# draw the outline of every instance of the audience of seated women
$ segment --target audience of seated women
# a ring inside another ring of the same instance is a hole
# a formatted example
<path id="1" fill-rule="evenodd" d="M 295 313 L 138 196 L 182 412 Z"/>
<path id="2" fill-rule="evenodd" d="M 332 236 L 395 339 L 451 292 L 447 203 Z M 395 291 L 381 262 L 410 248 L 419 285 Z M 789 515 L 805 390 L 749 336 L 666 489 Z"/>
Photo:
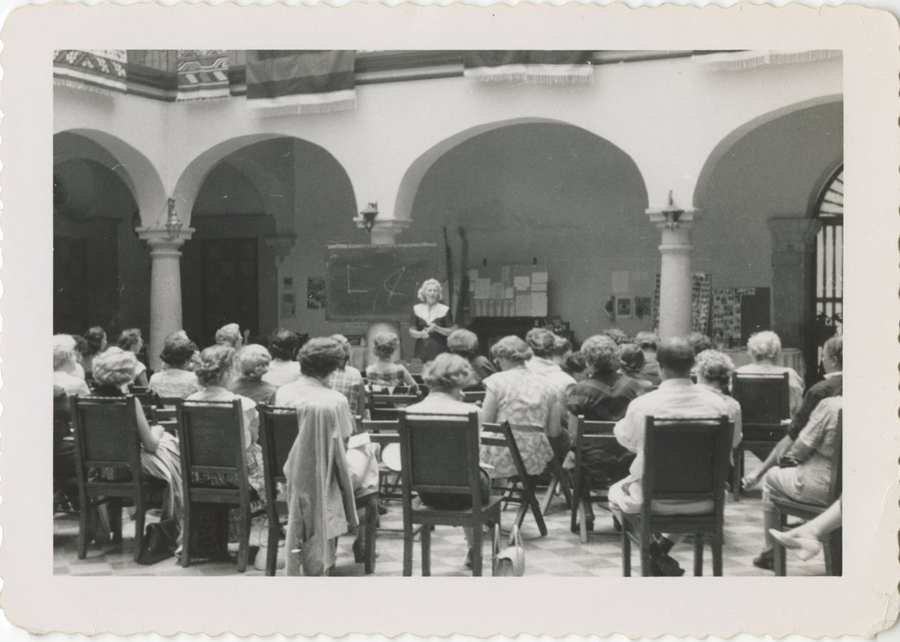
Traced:
<path id="1" fill-rule="evenodd" d="M 561 365 L 561 369 L 575 380 L 576 383 L 580 382 L 590 376 L 590 372 L 584 359 L 583 353 L 579 350 L 570 354 Z M 567 392 L 571 389 L 571 385 Z"/>
<path id="2" fill-rule="evenodd" d="M 480 430 L 482 413 L 478 406 L 464 402 L 462 392 L 465 386 L 471 382 L 474 373 L 468 360 L 457 354 L 442 353 L 424 367 L 422 379 L 429 389 L 429 395 L 422 401 L 406 408 L 407 415 L 413 416 L 417 413 L 463 415 L 467 415 L 473 411 L 478 413 Z M 442 510 L 463 510 L 471 508 L 471 496 L 462 494 L 439 494 L 420 492 L 418 496 L 421 503 L 431 508 Z M 490 500 L 491 480 L 490 475 L 484 468 L 480 469 L 482 502 L 486 502 Z M 465 566 L 471 567 L 472 556 L 471 541 L 471 529 L 464 529 L 469 548 L 465 560 Z"/>
<path id="3" fill-rule="evenodd" d="M 491 356 L 502 370 L 483 381 L 486 391 L 482 412 L 483 421 L 490 423 L 509 422 L 529 476 L 540 475 L 554 456 L 549 438 L 557 438 L 561 431 L 559 398 L 557 390 L 546 376 L 527 369 L 526 363 L 532 356 L 532 351 L 523 340 L 515 336 L 507 336 L 495 343 L 491 350 Z M 481 459 L 493 467 L 495 478 L 508 478 L 518 475 L 508 448 L 497 446 L 482 446 Z"/>
<path id="4" fill-rule="evenodd" d="M 53 337 L 53 384 L 62 388 L 68 396 L 86 396 L 90 394 L 89 388 L 84 380 L 75 376 L 75 339 L 70 335 L 60 334 Z"/>
<path id="5" fill-rule="evenodd" d="M 330 337 L 341 346 L 345 356 L 343 361 L 329 376 L 326 383 L 328 387 L 341 393 L 347 398 L 351 413 L 355 416 L 367 416 L 366 399 L 363 379 L 359 370 L 349 364 L 351 353 L 351 346 L 345 335 L 335 334 Z"/>
<path id="6" fill-rule="evenodd" d="M 91 367 L 93 358 L 108 347 L 106 332 L 100 326 L 95 326 L 88 329 L 83 336 L 87 344 L 87 350 L 83 353 L 82 362 L 85 373 L 85 378 L 88 383 L 92 383 Z"/>
<path id="7" fill-rule="evenodd" d="M 472 382 L 464 389 L 469 390 L 484 390 L 482 383 L 484 379 L 496 373 L 496 369 L 489 359 L 477 353 L 479 345 L 477 335 L 467 329 L 457 329 L 447 337 L 447 345 L 449 352 L 462 357 L 469 363 L 473 374 Z"/>
<path id="8" fill-rule="evenodd" d="M 139 437 L 141 442 L 141 463 L 144 472 L 166 482 L 167 490 L 164 502 L 163 518 L 175 517 L 180 522 L 183 497 L 179 445 L 177 439 L 158 425 L 149 423 L 138 399 L 133 397 Z M 95 384 L 93 395 L 106 397 L 123 396 L 136 371 L 137 358 L 134 353 L 112 346 L 95 357 L 92 364 L 92 371 Z"/>
<path id="9" fill-rule="evenodd" d="M 804 383 L 800 376 L 792 368 L 778 365 L 781 355 L 782 347 L 780 339 L 776 333 L 771 331 L 764 331 L 753 334 L 748 340 L 747 351 L 753 360 L 753 363 L 738 367 L 735 372 L 741 374 L 777 374 L 788 373 L 790 412 L 792 417 L 796 414 L 802 403 Z"/>
<path id="10" fill-rule="evenodd" d="M 649 381 L 657 388 L 661 381 L 659 364 L 656 355 L 657 346 L 659 342 L 659 338 L 657 334 L 653 332 L 638 332 L 634 339 L 634 343 L 638 345 L 644 354 L 644 364 L 640 373 L 641 377 Z"/>
<path id="11" fill-rule="evenodd" d="M 645 363 L 644 352 L 635 344 L 627 343 L 618 346 L 622 365 L 621 369 L 623 373 L 635 380 L 641 385 L 645 392 L 655 389 L 655 385 L 641 374 Z"/>
<path id="12" fill-rule="evenodd" d="M 698 379 L 697 383 L 715 392 L 724 400 L 728 407 L 728 415 L 733 427 L 732 449 L 737 447 L 742 439 L 742 415 L 740 403 L 729 395 L 729 387 L 734 370 L 734 364 L 728 355 L 715 350 L 705 350 L 696 356 L 695 367 Z"/>
<path id="13" fill-rule="evenodd" d="M 230 323 L 223 326 L 216 331 L 215 339 L 216 345 L 229 347 L 236 351 L 242 347 L 243 343 L 243 338 L 241 334 L 239 325 L 236 323 Z"/>
<path id="14" fill-rule="evenodd" d="M 148 385 L 147 367 L 137 357 L 144 345 L 140 329 L 136 328 L 130 328 L 122 331 L 118 339 L 117 344 L 120 349 L 134 353 L 136 363 L 134 377 L 130 383 L 134 385 L 145 387 Z"/>
<path id="15" fill-rule="evenodd" d="M 148 388 L 160 398 L 185 398 L 201 389 L 197 377 L 191 370 L 191 360 L 197 352 L 197 347 L 182 330 L 167 335 L 163 348 L 159 356 L 164 365 L 163 369 L 153 374 L 150 378 Z"/>
<path id="16" fill-rule="evenodd" d="M 763 502 L 766 549 L 752 562 L 755 566 L 768 570 L 774 570 L 774 539 L 770 531 L 778 528 L 780 515 L 772 500 L 781 499 L 813 505 L 828 506 L 835 440 L 842 406 L 842 396 L 825 398 L 817 405 L 808 422 L 788 452 L 787 457 L 797 462 L 796 466 L 771 468 L 763 479 Z"/>
<path id="17" fill-rule="evenodd" d="M 273 403 L 277 387 L 261 379 L 269 369 L 271 356 L 264 346 L 257 344 L 253 344 L 242 347 L 236 354 L 234 367 L 237 377 L 229 387 L 233 393 L 250 399 L 259 404 L 269 404 Z"/>
<path id="18" fill-rule="evenodd" d="M 296 333 L 281 328 L 273 334 L 269 341 L 269 351 L 272 357 L 268 372 L 263 375 L 263 381 L 278 387 L 296 381 L 300 376 L 300 366 L 296 359 L 297 352 L 299 348 L 299 338 Z"/>
<path id="19" fill-rule="evenodd" d="M 618 421 L 624 416 L 631 401 L 644 393 L 644 388 L 637 380 L 620 372 L 621 362 L 618 346 L 607 335 L 594 335 L 585 341 L 581 348 L 590 376 L 572 387 L 567 396 L 567 410 L 569 414 L 569 427 L 573 441 L 577 435 L 577 416 L 582 415 L 589 421 Z M 610 484 L 627 476 L 635 455 L 619 444 L 615 443 L 601 446 L 585 446 L 582 451 L 582 471 L 586 477 L 583 485 L 584 497 L 589 497 L 591 481 Z M 593 508 L 588 504 L 585 520 L 589 531 L 593 526 Z"/>
<path id="20" fill-rule="evenodd" d="M 390 332 L 383 332 L 376 335 L 373 340 L 373 351 L 377 361 L 366 368 L 366 377 L 370 386 L 385 388 L 392 390 L 399 386 L 406 386 L 412 389 L 417 388 L 415 381 L 405 366 L 393 362 L 392 357 L 400 343 L 397 335 Z"/>
<path id="21" fill-rule="evenodd" d="M 557 436 L 550 438 L 551 446 L 556 454 L 561 459 L 565 457 L 572 444 L 569 434 L 566 430 L 568 417 L 563 413 L 566 403 L 567 390 L 576 383 L 575 379 L 563 372 L 561 368 L 553 359 L 557 336 L 547 328 L 532 328 L 526 335 L 525 341 L 533 354 L 532 358 L 526 362 L 526 369 L 546 377 L 556 392 L 560 411 L 561 430 Z"/>

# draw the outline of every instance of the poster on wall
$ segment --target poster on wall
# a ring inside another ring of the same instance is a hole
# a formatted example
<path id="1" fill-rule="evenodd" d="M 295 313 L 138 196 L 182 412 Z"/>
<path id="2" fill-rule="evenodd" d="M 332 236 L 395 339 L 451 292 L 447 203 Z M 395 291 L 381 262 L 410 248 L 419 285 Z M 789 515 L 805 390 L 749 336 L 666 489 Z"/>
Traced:
<path id="1" fill-rule="evenodd" d="M 326 301 L 325 277 L 309 277 L 307 284 L 307 309 L 324 309 Z"/>
<path id="2" fill-rule="evenodd" d="M 633 297 L 617 296 L 616 299 L 616 318 L 627 319 L 633 316 Z"/>

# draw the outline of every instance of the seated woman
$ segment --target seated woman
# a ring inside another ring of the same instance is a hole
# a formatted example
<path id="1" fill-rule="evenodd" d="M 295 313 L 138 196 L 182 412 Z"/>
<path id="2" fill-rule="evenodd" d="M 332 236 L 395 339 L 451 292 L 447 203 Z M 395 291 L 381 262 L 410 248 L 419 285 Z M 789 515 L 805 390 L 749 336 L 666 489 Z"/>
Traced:
<path id="1" fill-rule="evenodd" d="M 472 332 L 465 329 L 459 329 L 452 332 L 447 339 L 447 345 L 449 352 L 462 357 L 469 363 L 473 373 L 473 381 L 465 390 L 484 390 L 482 381 L 498 371 L 485 356 L 478 354 L 478 337 Z"/>
<path id="2" fill-rule="evenodd" d="M 240 326 L 236 323 L 230 323 L 223 326 L 216 331 L 215 339 L 216 345 L 228 347 L 236 350 L 242 347 L 243 343 L 243 338 L 240 331 Z"/>
<path id="3" fill-rule="evenodd" d="M 472 380 L 474 374 L 471 366 L 465 358 L 455 354 L 442 353 L 425 366 L 422 377 L 429 390 L 429 394 L 423 401 L 409 406 L 406 410 L 408 415 L 413 415 L 417 412 L 462 415 L 467 415 L 474 410 L 479 413 L 479 427 L 481 422 L 481 411 L 475 404 L 464 403 L 462 391 Z M 462 510 L 471 508 L 471 495 L 462 495 L 419 493 L 419 498 L 426 506 L 441 510 Z M 481 489 L 482 501 L 486 502 L 490 500 L 491 478 L 487 471 L 481 469 Z M 471 529 L 464 529 L 469 547 L 465 564 L 470 568 L 472 559 L 471 540 Z"/>
<path id="4" fill-rule="evenodd" d="M 83 336 L 87 344 L 87 350 L 83 355 L 82 362 L 85 373 L 85 379 L 90 385 L 92 382 L 91 366 L 93 358 L 108 347 L 107 336 L 102 327 L 95 326 L 88 329 Z"/>
<path id="5" fill-rule="evenodd" d="M 72 336 L 60 334 L 53 337 L 53 384 L 62 388 L 68 396 L 86 396 L 90 394 L 89 388 L 84 380 L 75 376 L 75 366 L 76 362 L 75 355 L 75 341 Z"/>
<path id="6" fill-rule="evenodd" d="M 572 345 L 569 339 L 554 334 L 554 343 L 551 355 L 552 361 L 561 367 L 566 362 L 567 358 L 573 354 Z"/>
<path id="7" fill-rule="evenodd" d="M 177 439 L 165 431 L 161 426 L 149 424 L 142 407 L 137 399 L 133 398 L 136 412 L 138 432 L 141 443 L 141 460 L 143 472 L 166 482 L 167 490 L 164 502 L 162 519 L 174 517 L 180 521 L 183 498 L 179 446 Z M 124 396 L 123 387 L 132 381 L 138 360 L 133 353 L 113 346 L 95 357 L 92 364 L 92 371 L 95 383 L 94 395 L 107 397 Z"/>
<path id="8" fill-rule="evenodd" d="M 300 364 L 295 360 L 299 346 L 299 338 L 297 334 L 288 330 L 280 329 L 269 339 L 269 351 L 272 357 L 268 372 L 263 375 L 263 381 L 278 387 L 296 381 L 300 376 Z"/>
<path id="9" fill-rule="evenodd" d="M 200 390 L 200 385 L 195 374 L 190 371 L 192 358 L 197 351 L 197 347 L 181 330 L 167 336 L 160 357 L 166 367 L 152 375 L 149 381 L 149 389 L 158 396 L 164 398 L 179 398 L 183 399 Z"/>
<path id="10" fill-rule="evenodd" d="M 263 345 L 253 344 L 241 348 L 237 353 L 234 366 L 238 376 L 229 387 L 234 394 L 248 398 L 259 404 L 273 404 L 277 387 L 261 379 L 268 372 L 271 356 Z"/>
<path id="11" fill-rule="evenodd" d="M 590 372 L 584 359 L 583 353 L 579 350 L 570 354 L 560 366 L 563 371 L 574 379 L 576 383 L 583 381 L 590 376 Z"/>
<path id="12" fill-rule="evenodd" d="M 351 346 L 345 335 L 335 334 L 330 337 L 340 345 L 344 353 L 344 359 L 337 369 L 328 376 L 327 384 L 330 388 L 339 392 L 347 398 L 350 410 L 354 417 L 367 415 L 365 391 L 363 380 L 360 371 L 349 364 L 351 353 Z"/>
<path id="13" fill-rule="evenodd" d="M 529 370 L 526 365 L 533 352 L 523 340 L 515 336 L 506 336 L 491 347 L 491 354 L 502 370 L 484 380 L 486 394 L 482 409 L 482 417 L 485 422 L 494 423 L 509 422 L 528 475 L 533 476 L 540 475 L 553 457 L 553 452 L 549 439 L 558 437 L 561 431 L 559 398 L 557 390 L 547 376 Z M 508 448 L 497 446 L 483 446 L 481 450 L 482 461 L 493 466 L 495 478 L 508 478 L 518 475 Z"/>
<path id="14" fill-rule="evenodd" d="M 402 365 L 391 362 L 392 357 L 399 344 L 399 338 L 391 332 L 381 332 L 373 340 L 373 351 L 377 361 L 366 368 L 366 376 L 370 386 L 378 386 L 392 390 L 398 386 L 407 386 L 411 389 L 416 389 L 416 383 L 409 371 Z"/>
<path id="15" fill-rule="evenodd" d="M 804 388 L 804 382 L 793 368 L 776 365 L 781 356 L 782 347 L 780 339 L 776 333 L 771 331 L 764 331 L 753 334 L 748 340 L 747 351 L 754 363 L 738 367 L 734 372 L 745 374 L 777 374 L 788 373 L 789 381 L 790 414 L 793 417 L 799 409 L 802 403 Z"/>
<path id="16" fill-rule="evenodd" d="M 582 344 L 581 351 L 591 375 L 571 388 L 567 397 L 567 410 L 569 414 L 569 428 L 573 443 L 577 437 L 577 416 L 582 415 L 589 421 L 618 421 L 624 416 L 631 401 L 644 393 L 644 388 L 638 381 L 619 371 L 621 364 L 619 348 L 608 335 L 596 335 L 589 338 Z M 618 443 L 612 443 L 607 445 L 584 447 L 582 453 L 582 469 L 587 478 L 583 486 L 585 497 L 589 496 L 591 481 L 609 484 L 624 478 L 629 474 L 629 467 L 636 456 Z M 586 528 L 591 531 L 594 519 L 592 507 L 589 502 L 586 509 Z"/>
<path id="17" fill-rule="evenodd" d="M 265 482 L 261 446 L 257 443 L 259 428 L 259 417 L 255 402 L 248 398 L 234 393 L 225 388 L 233 372 L 234 350 L 226 346 L 218 345 L 204 349 L 194 360 L 194 371 L 202 389 L 188 397 L 185 401 L 203 401 L 230 402 L 236 399 L 240 401 L 243 414 L 245 455 L 249 485 L 256 495 L 251 501 L 251 512 L 256 512 L 265 506 Z M 216 547 L 211 542 L 216 542 L 216 534 L 208 531 L 215 529 L 216 524 L 215 513 L 198 514 L 198 531 L 204 531 L 199 547 L 204 553 L 199 553 L 197 557 L 205 557 L 206 550 L 212 551 L 210 557 L 223 552 L 212 550 Z M 233 487 L 236 481 L 223 474 L 203 473 L 197 482 L 229 487 Z M 239 521 L 235 510 L 230 518 L 229 539 L 236 541 Z"/>
<path id="18" fill-rule="evenodd" d="M 137 357 L 144 345 L 140 329 L 136 328 L 130 328 L 122 331 L 117 342 L 118 347 L 122 350 L 132 352 L 135 356 L 135 373 L 130 384 L 144 387 L 148 386 L 147 367 Z"/>
<path id="19" fill-rule="evenodd" d="M 656 355 L 657 346 L 660 340 L 656 333 L 646 332 L 640 332 L 635 336 L 634 343 L 638 345 L 644 354 L 644 364 L 640 373 L 641 377 L 649 381 L 657 388 L 661 382 L 659 365 Z"/>
<path id="20" fill-rule="evenodd" d="M 819 553 L 822 548 L 822 540 L 826 535 L 842 526 L 842 500 L 838 499 L 821 514 L 809 521 L 788 531 L 781 531 L 769 528 L 770 535 L 780 544 L 786 548 L 799 549 L 798 557 L 803 561 L 807 561 Z"/>
<path id="21" fill-rule="evenodd" d="M 622 364 L 622 372 L 636 381 L 640 384 L 645 392 L 655 389 L 656 385 L 646 378 L 641 374 L 645 363 L 645 356 L 643 351 L 635 344 L 627 343 L 619 346 L 620 357 Z"/>
<path id="22" fill-rule="evenodd" d="M 736 448 L 742 440 L 742 414 L 740 404 L 729 395 L 729 387 L 734 368 L 732 360 L 724 353 L 714 350 L 706 350 L 697 355 L 695 366 L 698 378 L 698 384 L 710 389 L 716 393 L 724 400 L 728 407 L 728 414 L 733 427 L 732 449 Z"/>
<path id="23" fill-rule="evenodd" d="M 772 468 L 766 475 L 763 482 L 763 501 L 766 547 L 762 554 L 752 561 L 755 566 L 768 570 L 774 570 L 774 548 L 775 540 L 770 531 L 779 527 L 779 513 L 772 499 L 784 499 L 807 504 L 827 506 L 835 439 L 842 407 L 842 396 L 822 399 L 811 415 L 809 421 L 787 455 L 800 462 L 796 467 Z"/>

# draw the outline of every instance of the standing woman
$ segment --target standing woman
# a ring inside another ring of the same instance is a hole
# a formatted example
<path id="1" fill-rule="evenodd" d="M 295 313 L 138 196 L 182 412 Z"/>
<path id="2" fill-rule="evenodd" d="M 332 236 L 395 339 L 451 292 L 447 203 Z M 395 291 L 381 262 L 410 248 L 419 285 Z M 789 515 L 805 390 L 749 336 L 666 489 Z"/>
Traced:
<path id="1" fill-rule="evenodd" d="M 449 307 L 440 302 L 442 298 L 442 286 L 436 279 L 428 279 L 422 285 L 417 293 L 417 297 L 421 303 L 414 306 L 413 313 L 411 320 L 410 335 L 416 339 L 414 357 L 426 362 L 433 360 L 437 355 L 447 351 L 447 336 L 455 329 Z"/>

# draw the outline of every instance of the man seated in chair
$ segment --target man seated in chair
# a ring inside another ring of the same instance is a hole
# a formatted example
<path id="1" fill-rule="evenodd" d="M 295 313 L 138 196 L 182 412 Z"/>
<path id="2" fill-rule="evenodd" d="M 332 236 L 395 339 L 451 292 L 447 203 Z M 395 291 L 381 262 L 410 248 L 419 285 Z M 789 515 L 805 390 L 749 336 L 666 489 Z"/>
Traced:
<path id="1" fill-rule="evenodd" d="M 672 418 L 677 417 L 716 417 L 729 414 L 728 406 L 720 396 L 708 388 L 694 384 L 690 378 L 694 362 L 694 352 L 687 339 L 673 338 L 664 341 L 658 346 L 657 357 L 660 368 L 661 383 L 658 389 L 639 397 L 631 402 L 623 419 L 616 424 L 614 433 L 620 444 L 637 455 L 630 468 L 630 475 L 611 487 L 609 493 L 610 506 L 614 513 L 640 513 L 643 501 L 642 491 L 643 455 L 646 421 L 647 416 Z M 654 541 L 649 544 L 655 574 L 681 576 L 684 572 L 668 553 L 676 542 L 662 534 L 657 534 Z M 654 505 L 654 511 L 671 514 L 708 512 L 711 508 L 707 502 L 659 502 L 659 506 Z"/>

